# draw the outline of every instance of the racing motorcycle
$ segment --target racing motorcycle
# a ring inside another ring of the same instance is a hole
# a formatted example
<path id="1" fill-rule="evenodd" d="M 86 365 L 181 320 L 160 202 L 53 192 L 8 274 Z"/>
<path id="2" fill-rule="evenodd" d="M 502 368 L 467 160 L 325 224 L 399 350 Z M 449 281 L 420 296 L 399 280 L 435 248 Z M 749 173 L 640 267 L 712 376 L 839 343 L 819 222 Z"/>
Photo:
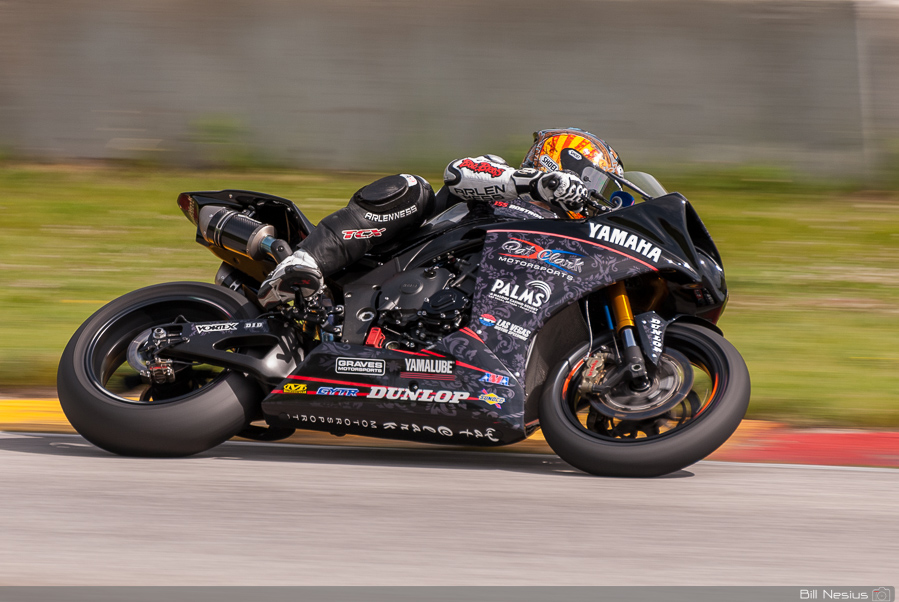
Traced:
<path id="1" fill-rule="evenodd" d="M 328 278 L 326 293 L 263 313 L 256 296 L 261 282 L 315 227 L 292 201 L 267 194 L 236 190 L 182 193 L 176 203 L 196 228 L 196 241 L 223 261 L 213 283 L 179 282 L 155 285 L 126 294 L 97 311 L 76 331 L 61 357 L 57 388 L 64 412 L 77 431 L 95 445 L 118 454 L 138 456 L 184 456 L 202 452 L 235 436 L 271 442 L 301 429 L 462 446 L 502 446 L 521 441 L 541 429 L 549 445 L 565 462 L 594 475 L 641 477 L 661 476 L 701 460 L 725 442 L 743 419 L 750 396 L 749 374 L 742 358 L 716 325 L 728 298 L 720 254 L 692 205 L 679 193 L 668 193 L 649 173 L 623 173 L 581 173 L 592 194 L 585 217 L 565 221 L 469 211 L 464 203 L 453 205 L 405 239 L 378 244 L 361 260 Z"/>

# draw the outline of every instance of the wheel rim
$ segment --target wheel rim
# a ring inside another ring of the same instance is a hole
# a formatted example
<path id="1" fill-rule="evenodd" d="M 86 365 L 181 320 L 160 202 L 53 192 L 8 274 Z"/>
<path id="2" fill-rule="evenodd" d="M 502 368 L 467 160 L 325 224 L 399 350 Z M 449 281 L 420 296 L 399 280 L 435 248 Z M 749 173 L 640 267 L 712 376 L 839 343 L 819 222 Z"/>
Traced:
<path id="1" fill-rule="evenodd" d="M 227 320 L 233 316 L 232 311 L 212 301 L 195 297 L 167 297 L 154 299 L 128 308 L 117 314 L 100 327 L 90 342 L 85 357 L 86 373 L 92 385 L 107 396 L 121 402 L 144 405 L 170 403 L 182 400 L 221 381 L 229 374 L 228 370 L 205 364 L 172 361 L 175 368 L 175 382 L 164 385 L 149 385 L 133 365 L 141 340 L 153 327 L 174 322 L 180 317 L 191 322 Z"/>
<path id="2" fill-rule="evenodd" d="M 724 371 L 720 358 L 707 347 L 696 340 L 672 334 L 671 341 L 677 345 L 675 352 L 666 347 L 665 353 L 674 358 L 679 356 L 688 360 L 693 373 L 693 379 L 685 398 L 674 406 L 666 409 L 663 414 L 648 418 L 628 420 L 614 417 L 614 411 L 598 412 L 598 397 L 584 395 L 578 390 L 584 367 L 584 360 L 578 361 L 564 382 L 561 399 L 565 416 L 578 429 L 589 436 L 604 440 L 624 443 L 643 442 L 673 435 L 691 427 L 706 416 L 715 406 L 719 398 Z"/>

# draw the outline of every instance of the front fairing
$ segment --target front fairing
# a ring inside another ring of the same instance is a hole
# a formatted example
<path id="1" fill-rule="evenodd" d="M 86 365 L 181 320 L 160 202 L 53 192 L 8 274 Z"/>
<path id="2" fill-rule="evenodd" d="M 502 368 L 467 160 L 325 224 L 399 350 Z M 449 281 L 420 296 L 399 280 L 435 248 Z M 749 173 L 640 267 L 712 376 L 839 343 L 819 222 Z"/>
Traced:
<path id="1" fill-rule="evenodd" d="M 516 376 L 523 375 L 526 367 L 529 347 L 537 333 L 551 316 L 580 299 L 615 282 L 649 273 L 656 273 L 669 280 L 685 299 L 678 312 L 696 314 L 697 303 L 688 307 L 689 296 L 696 290 L 708 300 L 707 307 L 721 307 L 727 294 L 718 254 L 706 230 L 687 200 L 679 194 L 669 195 L 586 220 L 546 220 L 499 224 L 487 228 L 469 327 L 479 335 Z"/>

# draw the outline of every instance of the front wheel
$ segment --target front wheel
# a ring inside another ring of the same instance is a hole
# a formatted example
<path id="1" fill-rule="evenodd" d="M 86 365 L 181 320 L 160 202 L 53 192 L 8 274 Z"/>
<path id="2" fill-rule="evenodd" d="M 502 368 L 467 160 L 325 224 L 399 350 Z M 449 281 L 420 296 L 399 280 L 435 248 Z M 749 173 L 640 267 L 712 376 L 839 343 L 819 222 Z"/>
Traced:
<path id="1" fill-rule="evenodd" d="M 600 476 L 651 477 L 663 475 L 686 467 L 706 457 L 726 441 L 738 427 L 746 412 L 750 396 L 750 379 L 745 363 L 737 350 L 721 336 L 702 326 L 674 323 L 667 329 L 665 340 L 666 347 L 653 385 L 652 396 L 639 409 L 631 398 L 615 390 L 602 394 L 592 394 L 589 387 L 581 386 L 584 378 L 594 378 L 597 364 L 602 369 L 599 350 L 606 341 L 598 341 L 592 351 L 586 345 L 574 350 L 549 373 L 539 407 L 540 423 L 548 445 L 566 462 L 586 472 Z"/>
<path id="2" fill-rule="evenodd" d="M 151 385 L 140 373 L 142 359 L 140 351 L 153 327 L 180 321 L 196 322 L 254 318 L 259 310 L 246 298 L 226 288 L 203 283 L 180 282 L 152 286 L 129 293 L 100 309 L 76 331 L 63 353 L 58 370 L 57 387 L 62 408 L 74 428 L 91 443 L 117 454 L 137 456 L 184 456 L 202 452 L 234 436 L 257 417 L 262 391 L 255 382 L 242 374 L 212 366 L 189 362 L 175 362 L 175 381 L 162 385 Z"/>

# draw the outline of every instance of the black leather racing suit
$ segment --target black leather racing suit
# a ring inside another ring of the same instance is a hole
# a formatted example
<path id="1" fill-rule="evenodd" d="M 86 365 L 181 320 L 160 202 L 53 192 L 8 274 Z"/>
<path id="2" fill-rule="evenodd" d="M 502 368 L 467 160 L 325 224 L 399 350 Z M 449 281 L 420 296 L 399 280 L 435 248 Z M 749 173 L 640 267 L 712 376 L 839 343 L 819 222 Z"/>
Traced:
<path id="1" fill-rule="evenodd" d="M 484 210 L 488 208 L 499 215 L 529 219 L 541 218 L 550 219 L 558 218 L 564 211 L 556 210 L 543 199 L 554 197 L 538 184 L 544 174 L 534 169 L 514 169 L 497 156 L 485 155 L 479 157 L 459 159 L 450 163 L 444 173 L 445 188 L 436 196 L 427 181 L 417 175 L 401 174 L 382 178 L 362 188 L 353 195 L 347 206 L 325 217 L 313 231 L 297 248 L 311 255 L 325 277 L 362 258 L 375 244 L 389 241 L 404 233 L 420 227 L 423 222 L 459 202 L 468 202 L 470 209 Z"/>

